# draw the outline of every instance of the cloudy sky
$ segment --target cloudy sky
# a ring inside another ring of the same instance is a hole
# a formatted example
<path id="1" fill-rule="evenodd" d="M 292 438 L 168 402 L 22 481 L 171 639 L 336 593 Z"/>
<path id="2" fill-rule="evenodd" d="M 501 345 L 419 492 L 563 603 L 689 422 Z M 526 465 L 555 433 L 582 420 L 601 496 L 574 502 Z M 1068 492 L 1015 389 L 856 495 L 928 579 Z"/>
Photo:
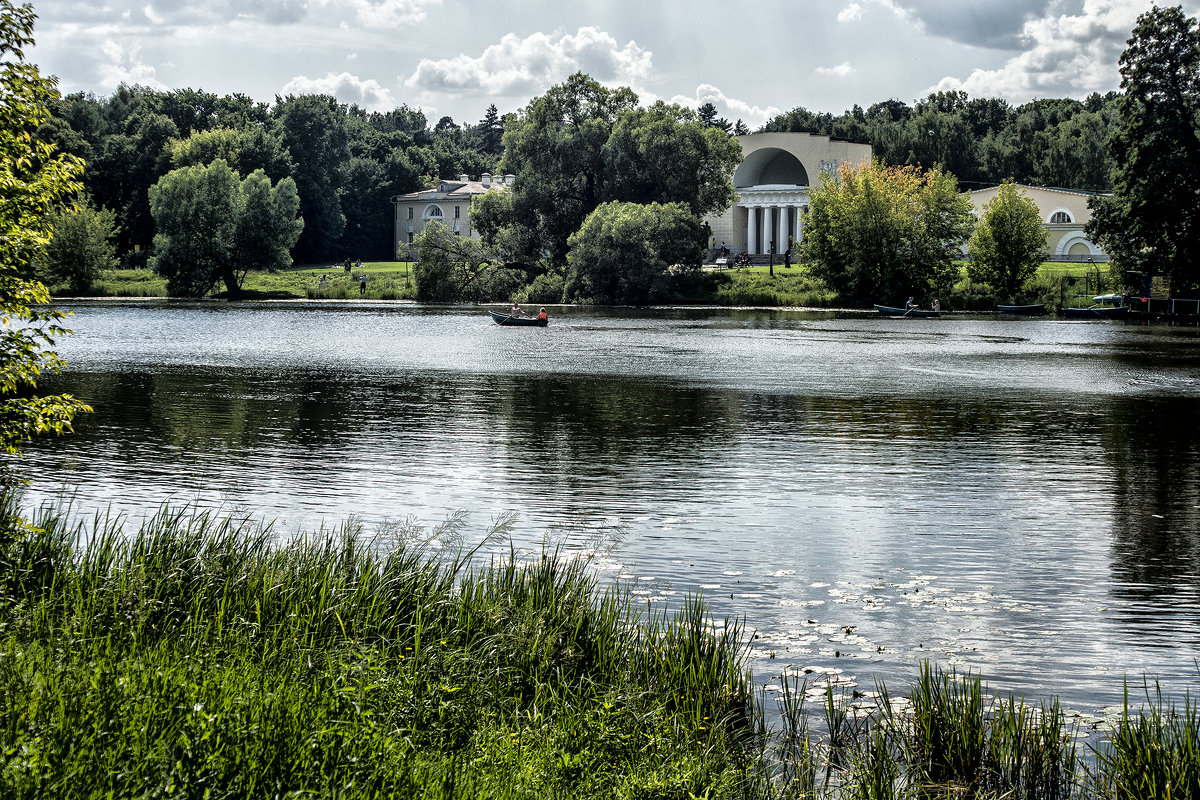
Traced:
<path id="1" fill-rule="evenodd" d="M 1040 97 L 1081 97 L 1118 88 L 1117 60 L 1138 14 L 1150 8 L 1150 0 L 757 0 L 753 3 L 683 0 L 32 0 L 39 15 L 32 58 L 45 73 L 57 75 L 62 93 L 83 91 L 105 96 L 123 82 L 164 89 L 191 88 L 222 94 L 239 92 L 269 103 L 277 95 L 322 92 L 376 111 L 405 104 L 423 109 L 431 124 L 446 114 L 461 123 L 478 123 L 490 103 L 504 113 L 517 110 L 576 70 L 607 84 L 631 86 L 645 103 L 661 98 L 694 107 L 711 100 L 722 116 L 757 127 L 773 115 L 799 106 L 834 113 L 892 98 L 911 103 L 935 89 L 963 89 L 973 96 L 1003 97 L 1016 104 Z M 1183 0 L 1186 13 L 1196 16 L 1200 0 Z"/>

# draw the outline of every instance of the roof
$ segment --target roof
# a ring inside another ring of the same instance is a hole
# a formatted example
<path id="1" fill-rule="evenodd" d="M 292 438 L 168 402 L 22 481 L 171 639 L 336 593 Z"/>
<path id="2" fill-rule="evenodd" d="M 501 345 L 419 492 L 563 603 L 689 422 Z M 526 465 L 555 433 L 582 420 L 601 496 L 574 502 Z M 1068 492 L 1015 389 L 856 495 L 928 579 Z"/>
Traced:
<path id="1" fill-rule="evenodd" d="M 485 186 L 481 181 L 444 180 L 439 182 L 438 187 L 411 193 L 393 196 L 391 199 L 393 203 L 406 202 L 433 202 L 445 200 L 452 200 L 466 201 L 477 195 L 485 194 L 490 191 L 507 189 L 502 180 L 493 180 L 489 186 Z"/>
<path id="2" fill-rule="evenodd" d="M 1086 197 L 1095 196 L 1110 196 L 1112 192 L 1103 192 L 1062 188 L 1058 187 L 1036 186 L 1024 184 L 1014 184 L 1017 188 L 1025 190 L 1033 190 L 1054 192 Z M 991 191 L 999 188 L 999 184 L 986 187 L 969 190 L 965 193 L 970 194 L 981 192 Z"/>

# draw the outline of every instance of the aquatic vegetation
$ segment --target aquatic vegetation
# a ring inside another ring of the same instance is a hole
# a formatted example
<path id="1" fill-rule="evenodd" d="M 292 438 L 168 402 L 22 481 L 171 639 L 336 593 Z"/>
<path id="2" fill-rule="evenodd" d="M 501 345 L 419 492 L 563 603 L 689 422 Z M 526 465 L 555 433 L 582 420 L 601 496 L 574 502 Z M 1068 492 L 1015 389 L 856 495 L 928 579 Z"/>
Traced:
<path id="1" fill-rule="evenodd" d="M 465 514 L 428 529 L 407 521 L 368 535 L 355 522 L 288 540 L 249 519 L 165 506 L 139 524 L 103 516 L 75 526 L 51 508 L 25 522 L 10 496 L 0 516 L 12 527 L 0 552 L 0 782 L 5 797 L 181 796 L 494 797 L 983 798 L 1200 797 L 1200 710 L 1186 697 L 1180 708 L 1148 690 L 1145 708 L 1125 707 L 1107 738 L 1078 755 L 1074 732 L 1058 704 L 989 696 L 980 677 L 926 664 L 906 696 L 857 690 L 837 669 L 786 670 L 756 695 L 746 665 L 749 636 L 738 621 L 714 622 L 701 596 L 688 594 L 674 610 L 640 604 L 621 587 L 602 588 L 589 574 L 588 560 L 547 552 L 482 559 L 480 545 L 470 546 Z M 508 540 L 515 518 L 497 519 L 478 541 Z"/>

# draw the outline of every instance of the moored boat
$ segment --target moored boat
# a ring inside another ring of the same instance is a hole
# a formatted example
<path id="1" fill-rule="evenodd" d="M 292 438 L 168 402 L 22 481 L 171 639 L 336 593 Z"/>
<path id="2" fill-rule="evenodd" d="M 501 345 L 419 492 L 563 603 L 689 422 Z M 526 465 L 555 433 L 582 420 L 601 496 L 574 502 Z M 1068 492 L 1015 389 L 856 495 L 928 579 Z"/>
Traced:
<path id="1" fill-rule="evenodd" d="M 998 305 L 997 309 L 1000 314 L 1019 316 L 1036 316 L 1046 314 L 1045 303 L 1040 304 L 1014 305 Z"/>
<path id="2" fill-rule="evenodd" d="M 874 309 L 884 316 L 906 317 L 910 318 L 917 317 L 928 318 L 930 317 L 935 318 L 940 317 L 941 312 L 927 309 L 911 308 L 907 310 L 903 308 L 885 306 L 874 303 Z"/>
<path id="3" fill-rule="evenodd" d="M 1129 307 L 1125 306 L 1112 307 L 1096 306 L 1097 307 L 1060 308 L 1059 312 L 1064 318 L 1079 319 L 1125 319 L 1129 313 Z"/>
<path id="4" fill-rule="evenodd" d="M 548 319 L 540 319 L 536 317 L 532 317 L 516 316 L 489 311 L 494 322 L 499 325 L 518 326 L 532 326 L 543 327 L 548 324 Z"/>

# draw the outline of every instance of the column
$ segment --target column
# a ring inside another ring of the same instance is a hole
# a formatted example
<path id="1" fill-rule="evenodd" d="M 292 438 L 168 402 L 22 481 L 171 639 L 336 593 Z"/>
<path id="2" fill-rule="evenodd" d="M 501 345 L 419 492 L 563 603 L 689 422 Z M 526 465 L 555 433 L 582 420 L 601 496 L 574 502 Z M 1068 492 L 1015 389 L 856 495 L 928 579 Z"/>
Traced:
<path id="1" fill-rule="evenodd" d="M 756 216 L 757 208 L 750 205 L 747 209 L 747 219 L 746 252 L 749 254 L 756 254 L 756 239 L 757 233 Z"/>
<path id="2" fill-rule="evenodd" d="M 780 207 L 779 238 L 779 243 L 777 247 L 777 252 L 781 253 L 789 247 L 789 227 L 791 210 L 790 206 L 785 205 Z"/>
<path id="3" fill-rule="evenodd" d="M 798 243 L 803 239 L 804 216 L 805 206 L 797 206 L 796 211 L 796 231 L 794 237 Z"/>
<path id="4" fill-rule="evenodd" d="M 769 252 L 772 240 L 772 216 L 773 208 L 769 206 L 764 206 L 763 211 L 762 242 L 761 253 L 765 254 Z"/>

